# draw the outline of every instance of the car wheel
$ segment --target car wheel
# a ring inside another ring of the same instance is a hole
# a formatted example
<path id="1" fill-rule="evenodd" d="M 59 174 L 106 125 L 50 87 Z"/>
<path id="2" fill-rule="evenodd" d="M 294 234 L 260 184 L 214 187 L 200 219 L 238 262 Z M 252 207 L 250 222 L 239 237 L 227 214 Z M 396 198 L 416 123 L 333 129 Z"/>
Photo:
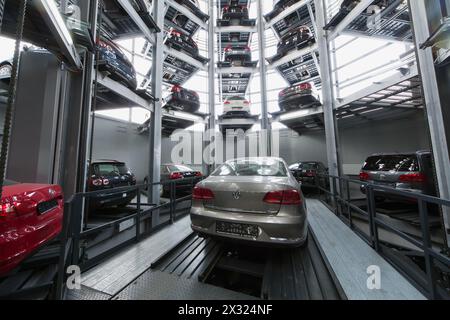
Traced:
<path id="1" fill-rule="evenodd" d="M 11 76 L 12 72 L 12 66 L 9 62 L 5 62 L 1 64 L 0 65 L 0 77 L 4 77 Z"/>

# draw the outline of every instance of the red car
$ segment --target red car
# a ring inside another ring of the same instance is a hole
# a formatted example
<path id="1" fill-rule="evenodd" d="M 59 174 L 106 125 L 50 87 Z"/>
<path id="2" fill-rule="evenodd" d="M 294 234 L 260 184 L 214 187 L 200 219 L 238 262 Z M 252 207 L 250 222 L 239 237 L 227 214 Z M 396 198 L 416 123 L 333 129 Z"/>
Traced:
<path id="1" fill-rule="evenodd" d="M 57 236 L 62 231 L 63 211 L 64 202 L 61 187 L 56 185 L 36 184 L 22 184 L 9 181 L 5 181 L 2 197 L 0 203 L 0 277 L 5 275 L 15 268 L 26 258 L 42 245 Z"/>

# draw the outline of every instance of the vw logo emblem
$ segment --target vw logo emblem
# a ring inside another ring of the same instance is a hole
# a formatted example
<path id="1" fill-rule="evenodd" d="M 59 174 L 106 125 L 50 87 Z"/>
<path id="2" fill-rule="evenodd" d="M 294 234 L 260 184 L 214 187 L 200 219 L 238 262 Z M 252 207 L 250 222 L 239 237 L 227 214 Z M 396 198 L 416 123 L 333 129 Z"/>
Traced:
<path id="1" fill-rule="evenodd" d="M 240 191 L 239 190 L 232 193 L 234 199 L 236 200 L 240 199 L 241 195 Z"/>

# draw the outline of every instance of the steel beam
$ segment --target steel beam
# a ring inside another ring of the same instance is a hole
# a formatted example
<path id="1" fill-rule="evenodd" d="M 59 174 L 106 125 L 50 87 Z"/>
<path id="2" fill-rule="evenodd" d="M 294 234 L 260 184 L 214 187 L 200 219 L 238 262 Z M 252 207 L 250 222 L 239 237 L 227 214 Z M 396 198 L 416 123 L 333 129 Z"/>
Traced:
<path id="1" fill-rule="evenodd" d="M 210 136 L 206 137 L 210 144 L 215 143 L 215 139 L 214 135 L 216 131 L 215 92 L 215 73 L 216 57 L 214 47 L 215 49 L 215 38 L 214 40 L 215 32 L 214 23 L 211 21 L 216 21 L 213 19 L 214 15 L 214 4 L 215 0 L 209 0 L 209 14 L 210 18 L 208 26 L 208 55 L 210 59 L 208 69 L 208 87 L 209 93 L 208 98 L 209 116 L 207 126 L 209 135 Z M 215 164 L 211 165 L 206 165 L 204 169 L 206 169 L 205 173 L 210 174 L 215 168 Z M 211 159 L 204 159 L 210 161 L 211 163 Z M 219 38 L 220 40 L 220 33 Z"/>
<path id="2" fill-rule="evenodd" d="M 130 1 L 126 0 L 118 0 L 119 3 L 142 32 L 144 36 L 150 43 L 154 44 L 155 42 L 155 35 L 153 34 L 145 23 L 133 7 Z"/>
<path id="3" fill-rule="evenodd" d="M 266 140 L 265 138 L 266 145 L 263 144 L 262 149 L 263 147 L 262 154 L 271 155 L 271 125 L 269 121 L 268 114 L 267 89 L 267 80 L 266 75 L 267 71 L 265 49 L 265 31 L 263 13 L 263 7 L 262 0 L 257 0 L 257 22 L 258 36 L 259 58 L 260 83 L 261 105 L 261 130 L 263 130 L 263 135 L 266 135 Z"/>
<path id="4" fill-rule="evenodd" d="M 330 50 L 326 33 L 324 29 L 326 21 L 326 8 L 323 0 L 315 0 L 315 6 L 317 30 L 317 43 L 319 51 L 320 61 L 320 73 L 322 76 L 322 91 L 323 101 L 324 119 L 326 139 L 328 166 L 330 175 L 339 176 L 342 172 L 341 164 L 340 160 L 336 120 L 334 114 L 334 99 L 333 84 L 330 55 Z M 331 183 L 332 192 L 336 191 Z"/>
<path id="5" fill-rule="evenodd" d="M 151 71 L 152 87 L 152 93 L 155 98 L 154 111 L 151 117 L 150 122 L 149 149 L 149 183 L 160 183 L 160 177 L 161 156 L 162 122 L 162 81 L 164 57 L 163 46 L 163 32 L 155 34 L 155 42 L 153 45 L 152 67 Z M 164 3 L 161 1 L 153 1 L 153 16 L 158 27 L 162 30 L 164 29 L 164 14 L 165 16 Z M 152 204 L 158 205 L 160 201 L 160 189 L 159 185 L 155 185 L 152 187 L 148 188 L 148 202 Z M 158 210 L 152 216 L 152 226 L 158 225 L 160 219 Z"/>
<path id="6" fill-rule="evenodd" d="M 430 36 L 429 23 L 427 15 L 427 7 L 424 0 L 410 0 L 409 3 L 414 32 L 417 58 L 419 66 L 419 74 L 422 80 L 423 92 L 426 108 L 426 112 L 428 120 L 433 152 L 434 161 L 440 197 L 447 200 L 450 200 L 450 170 L 449 141 L 450 137 L 446 136 L 446 128 L 443 114 L 443 110 L 440 99 L 440 94 L 434 62 L 432 48 L 428 48 L 420 49 L 420 45 L 426 41 Z M 450 239 L 450 208 L 445 208 L 443 216 L 443 221 L 446 232 L 447 247 Z"/>

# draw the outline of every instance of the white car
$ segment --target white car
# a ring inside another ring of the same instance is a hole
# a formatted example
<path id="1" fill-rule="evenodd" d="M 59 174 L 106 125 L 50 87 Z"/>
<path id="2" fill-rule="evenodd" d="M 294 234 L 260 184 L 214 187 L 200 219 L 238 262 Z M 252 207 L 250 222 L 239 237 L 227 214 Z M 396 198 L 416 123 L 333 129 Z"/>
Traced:
<path id="1" fill-rule="evenodd" d="M 250 102 L 247 100 L 242 96 L 233 96 L 228 98 L 224 101 L 223 110 L 223 114 L 227 116 L 249 116 L 250 114 Z"/>

